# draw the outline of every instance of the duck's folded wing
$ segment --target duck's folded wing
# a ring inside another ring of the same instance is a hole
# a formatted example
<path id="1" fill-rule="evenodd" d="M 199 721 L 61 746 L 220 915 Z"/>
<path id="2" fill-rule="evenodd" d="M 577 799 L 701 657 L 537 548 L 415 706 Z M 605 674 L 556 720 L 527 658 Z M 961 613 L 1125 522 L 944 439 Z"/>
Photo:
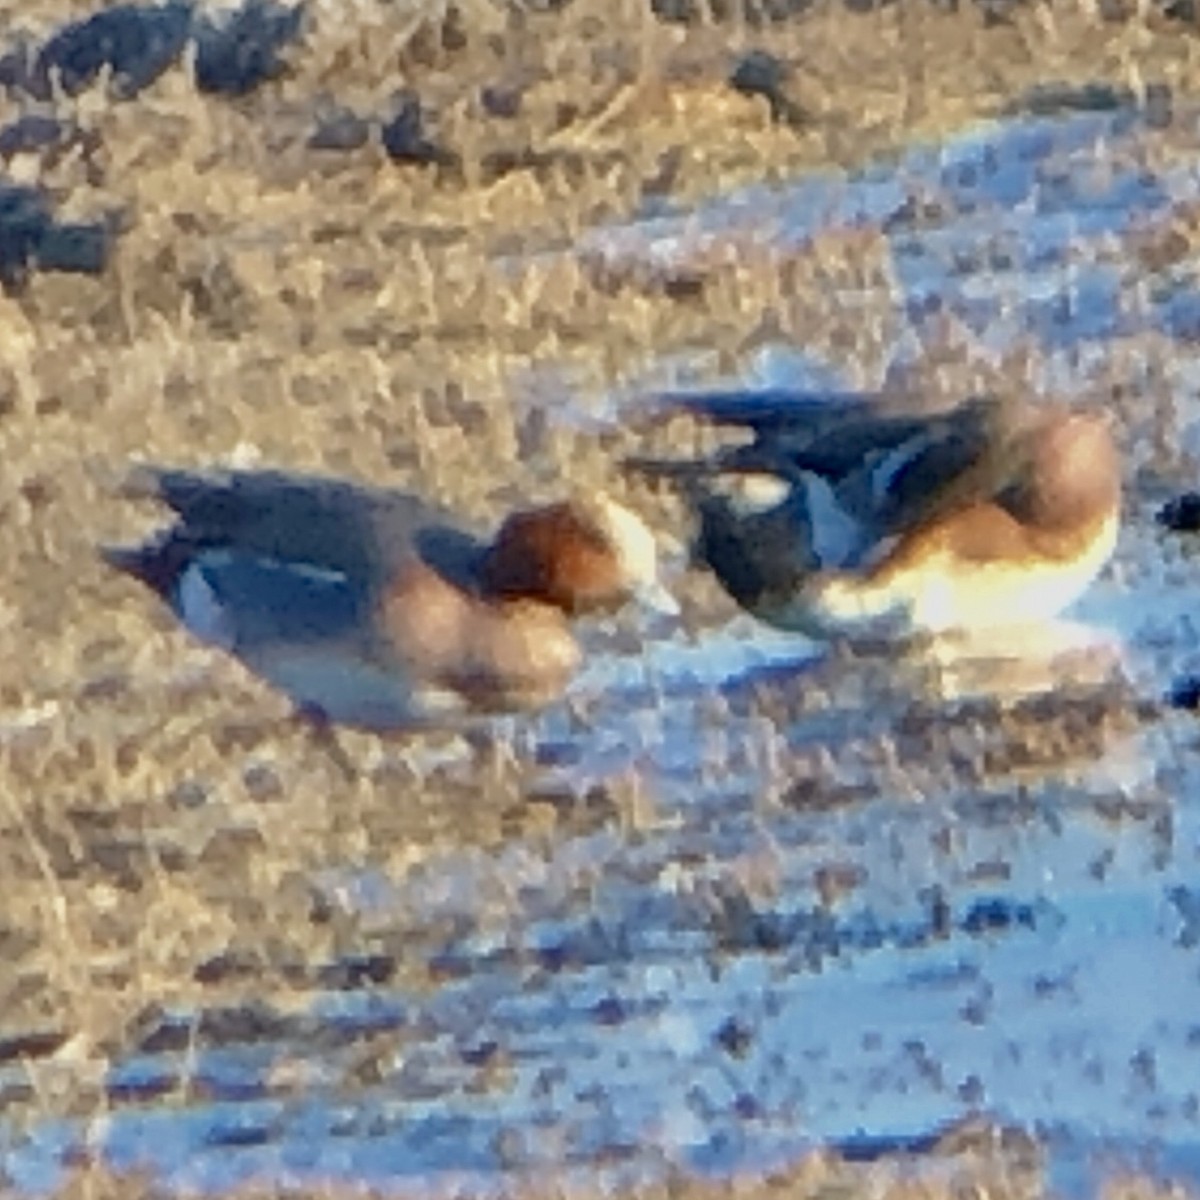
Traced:
<path id="1" fill-rule="evenodd" d="M 195 547 L 234 547 L 247 556 L 311 565 L 318 570 L 341 572 L 360 580 L 372 578 L 412 552 L 419 539 L 436 529 L 454 530 L 453 520 L 442 509 L 411 493 L 373 488 L 337 480 L 276 471 L 224 471 L 211 473 L 143 466 L 132 473 L 125 492 L 158 500 L 174 510 L 179 518 L 179 530 Z"/>
<path id="2" fill-rule="evenodd" d="M 625 460 L 625 467 L 644 476 L 668 479 L 686 491 L 701 489 L 704 480 L 723 474 L 772 474 L 793 483 L 799 470 L 839 477 L 861 460 L 872 443 L 882 438 L 898 441 L 908 435 L 910 423 L 889 418 L 878 397 L 862 393 L 804 391 L 780 388 L 763 390 L 663 393 L 652 398 L 649 411 L 653 420 L 682 413 L 702 423 L 751 433 L 752 442 L 724 447 L 703 458 L 690 460 L 634 456 Z"/>
<path id="3" fill-rule="evenodd" d="M 173 602 L 184 624 L 202 639 L 244 656 L 268 646 L 308 646 L 361 640 L 358 632 L 368 626 L 370 598 L 342 573 L 221 549 L 199 554 L 180 578 Z"/>
<path id="4" fill-rule="evenodd" d="M 1031 445 L 1024 411 L 1003 401 L 988 398 L 970 402 L 932 424 L 923 437 L 909 444 L 907 454 L 895 467 L 887 481 L 886 501 L 877 508 L 881 532 L 899 533 L 979 503 L 1002 502 L 1007 493 L 1020 486 L 1029 468 Z"/>
<path id="5" fill-rule="evenodd" d="M 874 502 L 894 487 L 904 505 L 955 477 L 978 459 L 1002 422 L 1006 404 L 993 397 L 976 397 L 948 411 L 931 411 L 907 396 L 772 389 L 765 391 L 727 391 L 665 394 L 656 398 L 656 412 L 687 414 L 706 423 L 753 433 L 753 442 L 724 448 L 704 460 L 671 466 L 669 459 L 630 459 L 630 465 L 646 474 L 689 479 L 705 472 L 768 472 L 793 480 L 803 471 L 837 483 L 860 474 L 870 494 L 863 501 Z"/>
<path id="6" fill-rule="evenodd" d="M 654 397 L 649 411 L 657 416 L 686 414 L 707 424 L 751 432 L 755 441 L 720 452 L 712 462 L 719 469 L 749 470 L 778 468 L 781 472 L 803 470 L 837 480 L 886 454 L 898 450 L 919 453 L 925 445 L 950 440 L 975 444 L 987 435 L 1004 403 L 992 397 L 975 397 L 950 410 L 937 411 L 908 396 L 872 393 L 778 389 L 664 393 Z"/>

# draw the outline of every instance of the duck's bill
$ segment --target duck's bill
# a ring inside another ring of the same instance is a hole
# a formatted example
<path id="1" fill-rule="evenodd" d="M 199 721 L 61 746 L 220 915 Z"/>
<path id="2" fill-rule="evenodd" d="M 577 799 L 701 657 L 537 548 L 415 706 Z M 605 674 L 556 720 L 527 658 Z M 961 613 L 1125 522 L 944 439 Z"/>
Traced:
<path id="1" fill-rule="evenodd" d="M 679 614 L 681 610 L 678 600 L 658 579 L 639 582 L 634 591 L 635 599 L 642 605 L 661 614 L 674 616 Z"/>

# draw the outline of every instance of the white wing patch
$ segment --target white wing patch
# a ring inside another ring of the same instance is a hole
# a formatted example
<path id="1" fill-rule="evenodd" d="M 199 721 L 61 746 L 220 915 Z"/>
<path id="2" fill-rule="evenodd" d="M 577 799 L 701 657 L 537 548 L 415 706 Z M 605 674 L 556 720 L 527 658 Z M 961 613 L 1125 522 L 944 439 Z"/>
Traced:
<path id="1" fill-rule="evenodd" d="M 766 472 L 743 473 L 730 471 L 717 476 L 711 483 L 712 491 L 725 499 L 738 517 L 754 516 L 770 511 L 786 501 L 793 486 L 777 475 Z"/>
<path id="2" fill-rule="evenodd" d="M 833 487 L 821 476 L 813 472 L 801 472 L 800 477 L 805 490 L 805 503 L 810 520 L 812 549 L 822 568 L 843 568 L 858 564 L 869 540 L 868 531 L 843 508 Z"/>
<path id="3" fill-rule="evenodd" d="M 207 577 L 202 559 L 190 565 L 181 575 L 176 586 L 175 605 L 183 624 L 200 640 L 228 651 L 233 649 L 236 643 L 236 636 L 231 616 Z"/>

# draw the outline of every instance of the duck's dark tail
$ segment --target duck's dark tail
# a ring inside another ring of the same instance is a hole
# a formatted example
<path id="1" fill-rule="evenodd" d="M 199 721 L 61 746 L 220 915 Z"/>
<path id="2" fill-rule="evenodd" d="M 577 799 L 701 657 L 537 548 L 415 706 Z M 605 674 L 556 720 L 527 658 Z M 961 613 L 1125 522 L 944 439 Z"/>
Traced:
<path id="1" fill-rule="evenodd" d="M 712 474 L 713 466 L 708 460 L 676 459 L 634 455 L 624 458 L 621 463 L 622 470 L 650 481 L 664 481 L 682 487 L 690 483 L 697 483 L 703 478 Z"/>
<path id="2" fill-rule="evenodd" d="M 180 577 L 190 564 L 197 548 L 187 540 L 170 534 L 150 541 L 138 546 L 101 546 L 98 554 L 107 565 L 137 580 L 169 603 L 174 594 Z"/>
<path id="3" fill-rule="evenodd" d="M 629 474 L 647 481 L 665 483 L 694 502 L 711 492 L 714 484 L 723 477 L 743 475 L 770 474 L 790 479 L 793 473 L 793 465 L 788 459 L 777 454 L 772 447 L 754 444 L 723 447 L 704 458 L 669 458 L 633 455 L 622 460 L 622 469 Z"/>

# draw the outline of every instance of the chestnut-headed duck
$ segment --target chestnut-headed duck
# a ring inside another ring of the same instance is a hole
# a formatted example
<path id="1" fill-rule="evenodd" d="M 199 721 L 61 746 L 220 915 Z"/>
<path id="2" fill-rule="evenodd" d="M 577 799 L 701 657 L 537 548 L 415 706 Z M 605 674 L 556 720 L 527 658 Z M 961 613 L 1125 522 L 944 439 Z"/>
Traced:
<path id="1" fill-rule="evenodd" d="M 489 545 L 476 540 L 452 515 L 415 495 L 278 472 L 241 471 L 207 474 L 144 467 L 132 473 L 125 494 L 155 499 L 175 510 L 176 522 L 143 546 L 106 549 L 106 561 L 153 588 L 197 636 L 232 653 L 254 672 L 290 696 L 302 712 L 319 721 L 383 730 L 424 725 L 471 714 L 536 707 L 560 695 L 578 666 L 582 655 L 567 618 L 610 611 L 634 596 L 662 611 L 677 611 L 659 579 L 655 539 L 638 515 L 602 494 L 585 495 L 508 515 Z"/>
<path id="2" fill-rule="evenodd" d="M 711 569 L 733 600 L 768 624 L 816 637 L 900 638 L 979 630 L 1053 618 L 1085 592 L 1114 552 L 1120 521 L 1121 470 L 1107 415 L 984 397 L 932 414 L 878 396 L 769 392 L 662 396 L 656 414 L 686 412 L 703 422 L 749 430 L 755 439 L 701 460 L 630 459 L 627 465 L 642 475 L 671 479 L 693 506 L 699 524 L 693 560 Z"/>

